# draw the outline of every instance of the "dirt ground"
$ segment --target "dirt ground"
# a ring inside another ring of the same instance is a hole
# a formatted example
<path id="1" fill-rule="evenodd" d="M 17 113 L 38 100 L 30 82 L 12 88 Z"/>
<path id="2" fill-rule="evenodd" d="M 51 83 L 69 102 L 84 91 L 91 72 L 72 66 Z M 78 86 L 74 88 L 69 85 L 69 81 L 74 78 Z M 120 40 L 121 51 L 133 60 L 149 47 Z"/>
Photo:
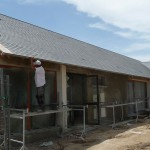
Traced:
<path id="1" fill-rule="evenodd" d="M 64 137 L 51 140 L 45 140 L 46 144 L 50 143 L 53 145 L 47 146 L 42 146 L 40 145 L 45 143 L 41 142 L 29 144 L 28 143 L 27 148 L 29 150 L 150 150 L 150 121 L 148 118 L 147 120 L 143 120 L 139 121 L 136 123 L 129 123 L 113 129 L 111 127 L 101 126 L 89 132 L 84 136 L 86 137 L 80 137 L 76 135 L 78 134 L 71 134 L 67 136 L 64 136 Z"/>

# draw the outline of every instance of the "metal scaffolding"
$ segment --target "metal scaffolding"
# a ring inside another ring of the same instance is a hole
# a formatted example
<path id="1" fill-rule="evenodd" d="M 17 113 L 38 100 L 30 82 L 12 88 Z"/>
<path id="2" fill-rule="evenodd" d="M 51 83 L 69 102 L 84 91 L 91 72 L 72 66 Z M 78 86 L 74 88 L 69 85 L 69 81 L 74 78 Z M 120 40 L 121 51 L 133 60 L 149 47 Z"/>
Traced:
<path id="1" fill-rule="evenodd" d="M 134 116 L 136 117 L 136 121 L 138 120 L 140 115 L 139 110 L 140 110 L 138 106 L 138 104 L 147 103 L 148 103 L 149 100 L 150 102 L 150 98 L 145 98 L 147 99 L 136 99 L 136 100 L 132 102 L 120 103 L 114 102 L 110 105 L 101 104 L 101 108 L 112 108 L 113 124 L 111 125 L 112 127 L 113 128 L 119 124 L 125 123 L 124 122 L 124 112 L 123 108 L 124 106 L 135 105 L 135 109 L 136 109 L 134 114 L 129 114 L 130 116 Z M 120 107 L 121 109 L 121 122 L 116 122 L 116 107 Z M 145 108 L 144 110 L 146 111 L 150 111 L 150 109 L 146 108 L 148 109 Z M 128 122 L 133 121 L 131 120 L 127 120 L 129 121 L 125 121 Z"/>
<path id="2" fill-rule="evenodd" d="M 82 137 L 85 133 L 86 127 L 85 125 L 86 123 L 85 118 L 86 120 L 85 115 L 86 115 L 85 112 L 87 107 L 88 109 L 88 105 L 68 105 L 69 109 L 70 107 L 72 111 L 83 111 L 83 130 L 81 135 Z"/>
<path id="3" fill-rule="evenodd" d="M 17 109 L 9 108 L 7 109 L 10 113 L 9 114 L 9 118 L 13 119 L 17 119 L 22 120 L 22 126 L 23 124 L 22 133 L 22 140 L 15 139 L 11 137 L 8 139 L 10 144 L 10 142 L 13 142 L 21 144 L 21 146 L 20 150 L 24 150 L 26 149 L 25 142 L 26 126 L 25 128 L 26 122 L 26 117 L 30 117 L 44 115 L 52 114 L 57 113 L 62 113 L 70 111 L 72 109 L 64 108 L 63 108 L 55 110 L 49 110 L 42 112 L 29 112 L 25 109 Z M 10 131 L 12 130 L 10 128 L 9 130 L 9 135 L 11 135 Z M 11 148 L 11 143 L 10 146 Z M 11 125 L 11 122 L 10 123 Z"/>
<path id="4" fill-rule="evenodd" d="M 15 109 L 9 108 L 5 109 L 9 112 L 9 116 L 8 117 L 10 121 L 10 117 L 12 119 L 17 119 L 22 120 L 22 126 L 23 124 L 22 133 L 22 140 L 19 140 L 14 138 L 13 139 L 10 135 L 8 140 L 9 142 L 9 148 L 11 148 L 11 146 L 10 142 L 13 142 L 21 144 L 21 146 L 20 150 L 24 150 L 26 149 L 25 142 L 26 126 L 25 128 L 26 121 L 26 117 L 30 117 L 44 115 L 52 114 L 56 113 L 60 113 L 64 114 L 65 112 L 72 111 L 83 111 L 83 129 L 81 137 L 82 136 L 85 134 L 85 110 L 88 106 L 72 105 L 67 106 L 69 107 L 64 107 L 60 109 L 54 110 L 49 110 L 42 112 L 29 112 L 25 109 Z M 7 134 L 11 135 L 11 131 L 10 126 L 11 122 L 9 122 L 9 133 Z"/>

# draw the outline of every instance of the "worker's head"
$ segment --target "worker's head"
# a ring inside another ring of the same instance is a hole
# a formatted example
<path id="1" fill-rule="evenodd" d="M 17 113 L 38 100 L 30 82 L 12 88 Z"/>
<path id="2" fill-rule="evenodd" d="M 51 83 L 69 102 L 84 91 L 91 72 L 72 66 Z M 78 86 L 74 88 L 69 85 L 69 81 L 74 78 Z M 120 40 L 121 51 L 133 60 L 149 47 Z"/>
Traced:
<path id="1" fill-rule="evenodd" d="M 37 66 L 41 66 L 41 61 L 37 60 L 34 62 L 34 66 L 36 67 Z"/>

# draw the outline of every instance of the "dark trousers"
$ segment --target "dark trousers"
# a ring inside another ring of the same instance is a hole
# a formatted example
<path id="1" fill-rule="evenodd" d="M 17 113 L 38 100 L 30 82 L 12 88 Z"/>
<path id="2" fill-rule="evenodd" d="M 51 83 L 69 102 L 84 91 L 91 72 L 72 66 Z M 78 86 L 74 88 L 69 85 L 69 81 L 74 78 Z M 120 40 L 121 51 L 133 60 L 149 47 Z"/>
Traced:
<path id="1" fill-rule="evenodd" d="M 45 86 L 41 86 L 43 87 L 37 87 L 37 92 L 36 96 L 39 107 L 42 109 L 44 108 L 44 103 L 45 99 L 44 101 L 45 97 L 44 94 L 45 90 Z"/>

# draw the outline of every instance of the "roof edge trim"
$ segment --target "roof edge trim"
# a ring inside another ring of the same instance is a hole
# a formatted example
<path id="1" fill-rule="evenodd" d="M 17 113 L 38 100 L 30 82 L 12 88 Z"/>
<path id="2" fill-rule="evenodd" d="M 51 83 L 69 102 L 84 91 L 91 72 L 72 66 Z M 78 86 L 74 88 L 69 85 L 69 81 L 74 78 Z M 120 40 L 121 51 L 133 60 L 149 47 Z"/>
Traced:
<path id="1" fill-rule="evenodd" d="M 8 53 L 12 54 L 13 53 L 1 44 L 0 45 L 0 51 L 5 52 L 3 53 Z"/>

